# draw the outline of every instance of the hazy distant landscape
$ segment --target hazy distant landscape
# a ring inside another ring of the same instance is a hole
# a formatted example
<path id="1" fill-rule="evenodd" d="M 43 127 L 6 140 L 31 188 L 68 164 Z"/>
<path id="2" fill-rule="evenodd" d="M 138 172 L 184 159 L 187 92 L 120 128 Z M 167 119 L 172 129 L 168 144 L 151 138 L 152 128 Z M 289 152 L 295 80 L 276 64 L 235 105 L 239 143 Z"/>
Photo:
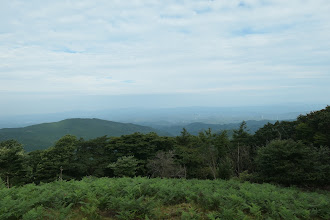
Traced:
<path id="1" fill-rule="evenodd" d="M 330 0 L 139 0 L 127 1 L 63 0 L 51 1 L 1 0 L 0 13 L 0 220 L 196 220 L 256 220 L 330 219 L 330 9 Z"/>
<path id="2" fill-rule="evenodd" d="M 61 113 L 11 116 L 0 119 L 0 140 L 16 139 L 24 145 L 25 150 L 30 151 L 36 149 L 44 149 L 50 147 L 61 137 L 67 134 L 75 135 L 80 138 L 89 139 L 106 135 L 116 137 L 137 132 L 145 133 L 154 132 L 162 136 L 179 136 L 183 128 L 193 135 L 198 135 L 199 132 L 204 131 L 210 128 L 215 134 L 228 129 L 230 137 L 234 129 L 238 129 L 243 120 L 247 122 L 248 132 L 252 134 L 269 122 L 274 123 L 278 120 L 292 121 L 298 116 L 316 110 L 324 105 L 294 105 L 288 105 L 249 107 L 193 107 L 177 108 L 155 109 L 143 109 L 139 108 L 103 110 L 104 111 L 69 112 Z M 69 117 L 82 117 L 79 119 L 69 119 Z"/>
<path id="3" fill-rule="evenodd" d="M 245 121 L 252 120 L 258 121 L 267 120 L 273 121 L 280 120 L 292 120 L 301 114 L 305 114 L 317 110 L 324 108 L 327 104 L 288 104 L 284 105 L 259 106 L 223 107 L 192 107 L 170 108 L 124 108 L 93 111 L 76 111 L 41 114 L 13 115 L 9 114 L 0 116 L 0 128 L 15 128 L 48 122 L 53 122 L 73 118 L 96 118 L 118 122 L 139 124 L 156 128 L 160 127 L 177 126 L 182 126 L 193 123 L 220 124 L 241 123 L 244 119 Z"/>

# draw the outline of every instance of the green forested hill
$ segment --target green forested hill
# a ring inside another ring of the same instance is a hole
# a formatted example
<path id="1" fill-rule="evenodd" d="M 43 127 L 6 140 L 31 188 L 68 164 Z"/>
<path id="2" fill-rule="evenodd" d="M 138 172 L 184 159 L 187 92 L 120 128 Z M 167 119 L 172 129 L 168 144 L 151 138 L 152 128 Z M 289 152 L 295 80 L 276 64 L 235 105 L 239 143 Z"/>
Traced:
<path id="1" fill-rule="evenodd" d="M 149 127 L 132 124 L 122 123 L 115 122 L 97 119 L 67 119 L 62 121 L 51 123 L 46 123 L 20 128 L 10 128 L 0 129 L 0 141 L 2 141 L 10 139 L 14 139 L 18 141 L 23 144 L 26 151 L 31 151 L 39 149 L 43 149 L 47 148 L 55 143 L 59 139 L 65 135 L 69 134 L 86 139 L 94 138 L 106 135 L 111 136 L 119 136 L 129 134 L 136 132 L 144 133 L 155 132 L 161 135 L 166 135 L 166 134 Z"/>
<path id="2" fill-rule="evenodd" d="M 198 135 L 199 132 L 205 131 L 209 129 L 209 128 L 214 132 L 220 132 L 225 130 L 229 131 L 228 133 L 231 137 L 233 129 L 237 129 L 239 128 L 241 123 L 218 124 L 210 124 L 199 122 L 194 122 L 196 123 L 191 123 L 186 125 L 166 126 L 155 126 L 154 128 L 164 131 L 174 136 L 176 136 L 180 135 L 183 128 L 185 128 L 190 134 L 194 135 Z M 249 133 L 254 134 L 258 129 L 262 128 L 265 124 L 270 123 L 274 123 L 277 121 L 275 120 L 262 120 L 258 121 L 254 120 L 247 120 L 246 123 L 248 130 Z"/>

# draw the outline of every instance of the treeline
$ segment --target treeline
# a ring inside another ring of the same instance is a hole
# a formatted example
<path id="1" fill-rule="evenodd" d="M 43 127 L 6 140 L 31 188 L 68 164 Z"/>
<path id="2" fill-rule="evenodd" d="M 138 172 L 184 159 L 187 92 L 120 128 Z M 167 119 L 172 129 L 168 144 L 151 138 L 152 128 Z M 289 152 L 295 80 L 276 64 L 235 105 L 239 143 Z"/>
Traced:
<path id="1" fill-rule="evenodd" d="M 2 180 L 8 187 L 30 183 L 50 182 L 56 180 L 81 179 L 86 176 L 103 177 L 141 176 L 175 178 L 222 179 L 236 178 L 258 182 L 270 182 L 288 185 L 324 186 L 330 183 L 330 105 L 322 110 L 298 117 L 296 121 L 289 122 L 285 121 L 267 124 L 252 135 L 247 132 L 246 123 L 242 122 L 241 127 L 233 132 L 233 136 L 229 138 L 227 132 L 213 133 L 210 129 L 200 133 L 196 136 L 189 134 L 184 128 L 179 137 L 163 137 L 153 133 L 146 134 L 136 133 L 119 137 L 109 137 L 105 136 L 90 140 L 79 139 L 71 135 L 67 135 L 58 140 L 55 145 L 46 150 L 41 150 L 25 153 L 21 144 L 14 140 L 5 141 L 0 143 L 0 176 Z"/>

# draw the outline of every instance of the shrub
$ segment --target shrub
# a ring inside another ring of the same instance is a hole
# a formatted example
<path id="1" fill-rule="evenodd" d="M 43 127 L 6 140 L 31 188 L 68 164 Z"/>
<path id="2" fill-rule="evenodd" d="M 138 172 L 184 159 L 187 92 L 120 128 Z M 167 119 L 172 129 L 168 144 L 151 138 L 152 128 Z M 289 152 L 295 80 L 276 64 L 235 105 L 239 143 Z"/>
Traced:
<path id="1" fill-rule="evenodd" d="M 259 149 L 257 153 L 256 160 L 256 165 L 258 173 L 258 177 L 263 181 L 273 182 L 283 184 L 289 185 L 314 184 L 318 184 L 319 180 L 318 176 L 320 176 L 317 171 L 317 151 L 311 147 L 309 147 L 300 142 L 296 142 L 292 140 L 275 140 L 269 144 L 264 147 Z"/>
<path id="2" fill-rule="evenodd" d="M 135 156 L 125 156 L 118 158 L 118 159 L 115 163 L 111 163 L 108 167 L 112 169 L 113 170 L 115 175 L 119 177 L 123 177 L 128 176 L 126 177 L 131 177 L 135 176 L 137 168 L 138 168 L 138 160 L 133 157 Z"/>

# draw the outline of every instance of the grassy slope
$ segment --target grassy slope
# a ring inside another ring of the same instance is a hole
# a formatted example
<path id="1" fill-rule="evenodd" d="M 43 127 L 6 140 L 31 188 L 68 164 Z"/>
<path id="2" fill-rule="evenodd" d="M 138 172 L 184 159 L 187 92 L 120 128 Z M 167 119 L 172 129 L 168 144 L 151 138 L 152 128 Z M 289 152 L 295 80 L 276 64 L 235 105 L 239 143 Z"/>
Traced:
<path id="1" fill-rule="evenodd" d="M 298 189 L 277 187 L 269 184 L 252 184 L 247 182 L 215 180 L 156 179 L 138 178 L 102 178 L 98 179 L 86 178 L 82 181 L 56 182 L 36 186 L 31 184 L 16 188 L 6 189 L 4 184 L 0 185 L 0 219 L 84 219 L 131 219 L 330 219 L 330 192 L 303 192 Z"/>
<path id="2" fill-rule="evenodd" d="M 59 139 L 65 135 L 69 134 L 86 139 L 94 138 L 106 135 L 111 136 L 119 136 L 136 132 L 146 133 L 153 132 L 158 132 L 154 129 L 149 127 L 131 124 L 121 123 L 97 119 L 68 119 L 59 122 L 49 123 L 45 123 L 26 127 L 22 128 L 14 128 L 0 129 L 0 141 L 4 140 L 13 139 L 18 141 L 23 144 L 26 151 L 30 151 L 38 149 L 43 149 L 47 148 L 55 143 Z M 164 133 L 160 133 L 160 135 L 164 135 Z"/>

